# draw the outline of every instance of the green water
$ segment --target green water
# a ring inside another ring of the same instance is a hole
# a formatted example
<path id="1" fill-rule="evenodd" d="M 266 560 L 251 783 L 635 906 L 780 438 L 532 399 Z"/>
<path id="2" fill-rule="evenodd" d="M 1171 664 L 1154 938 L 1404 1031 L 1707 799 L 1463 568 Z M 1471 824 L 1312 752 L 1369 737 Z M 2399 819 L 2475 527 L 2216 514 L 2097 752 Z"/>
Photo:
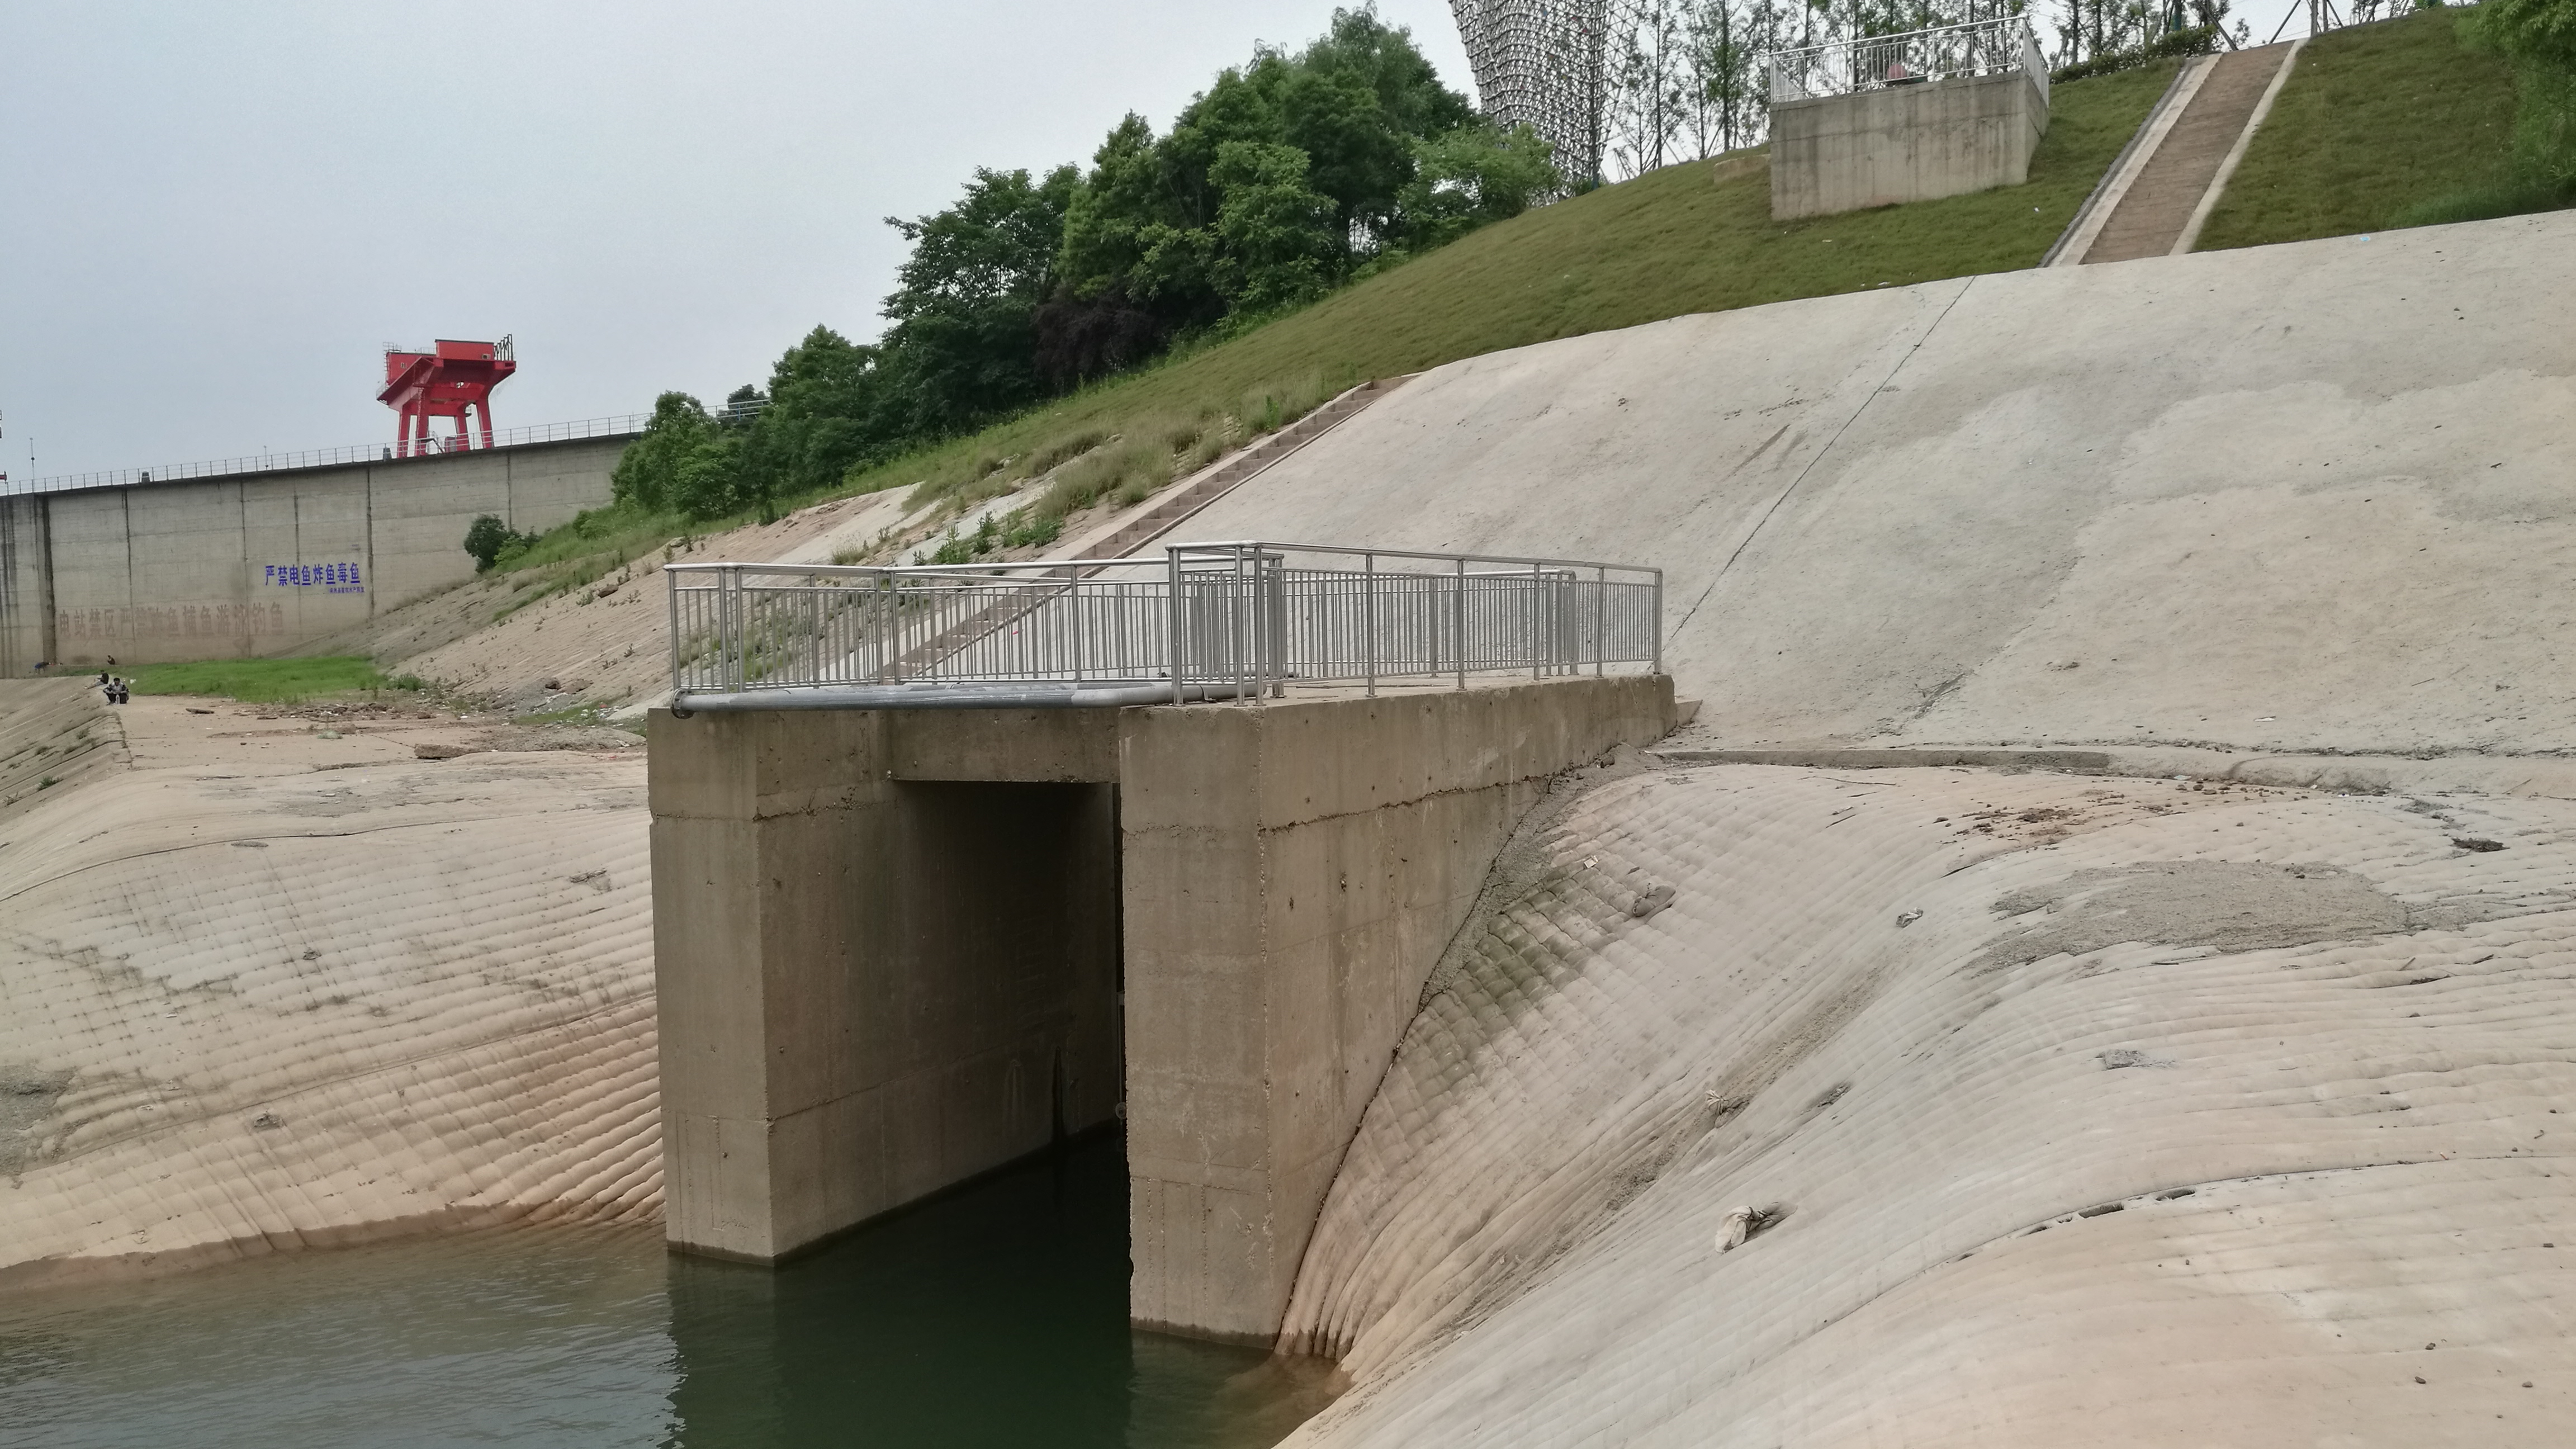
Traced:
<path id="1" fill-rule="evenodd" d="M 144 1283 L 0 1295 L 0 1446 L 76 1446 L 623 1445 L 732 1449 L 784 1446 L 1269 1446 L 1321 1403 L 1311 1378 L 1271 1366 L 1262 1354 L 1130 1331 L 1126 1321 L 1126 1184 L 1121 1143 L 1098 1137 L 863 1230 L 822 1253 L 778 1271 L 667 1257 L 655 1229 L 529 1229 L 272 1257 Z"/>

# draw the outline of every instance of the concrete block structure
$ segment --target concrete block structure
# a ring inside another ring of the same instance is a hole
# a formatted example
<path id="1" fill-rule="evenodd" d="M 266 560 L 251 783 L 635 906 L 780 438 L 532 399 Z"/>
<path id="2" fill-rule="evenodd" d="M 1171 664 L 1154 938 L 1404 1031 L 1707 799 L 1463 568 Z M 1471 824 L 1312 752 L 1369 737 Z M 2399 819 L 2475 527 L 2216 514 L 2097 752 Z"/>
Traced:
<path id="1" fill-rule="evenodd" d="M 1333 690 L 1266 703 L 1093 709 L 815 710 L 652 716 L 650 757 L 668 1239 L 677 1250 L 767 1262 L 1125 1112 L 1131 1190 L 1131 1316 L 1144 1325 L 1265 1345 L 1277 1333 L 1306 1240 L 1342 1155 L 1444 948 L 1471 912 L 1488 868 L 1550 777 L 1670 727 L 1670 680 L 1627 674 L 1380 694 Z"/>
<path id="2" fill-rule="evenodd" d="M 630 437 L 616 435 L 397 459 L 0 497 L 0 675 L 25 675 L 39 660 L 78 670 L 112 657 L 125 664 L 245 657 L 283 652 L 473 576 L 473 562 L 460 545 L 473 518 L 490 513 L 516 530 L 544 530 L 609 501 L 611 472 Z"/>
<path id="3" fill-rule="evenodd" d="M 2030 160 L 2049 122 L 2049 101 L 2044 87 L 2023 71 L 1936 80 L 1824 97 L 1776 101 L 1772 108 L 1771 155 L 1772 215 L 1783 220 L 1967 193 L 2026 182 Z"/>

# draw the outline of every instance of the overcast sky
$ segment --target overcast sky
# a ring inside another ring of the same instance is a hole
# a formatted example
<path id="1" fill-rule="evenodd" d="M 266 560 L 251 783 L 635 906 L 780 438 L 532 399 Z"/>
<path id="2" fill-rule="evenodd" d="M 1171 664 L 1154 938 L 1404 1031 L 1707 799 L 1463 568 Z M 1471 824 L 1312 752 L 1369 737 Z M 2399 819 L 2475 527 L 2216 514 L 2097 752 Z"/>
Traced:
<path id="1" fill-rule="evenodd" d="M 374 400 L 384 343 L 515 336 L 522 371 L 494 397 L 503 427 L 640 412 L 666 387 L 720 398 L 817 323 L 873 338 L 902 244 L 880 218 L 943 208 L 975 165 L 1039 168 L 1080 161 L 1129 109 L 1163 129 L 1193 94 L 1263 41 L 1296 47 L 1326 27 L 1333 0 L 889 0 L 566 3 L 105 4 L 0 0 L 0 472 L 24 478 L 392 440 L 394 416 Z M 1458 90 L 1474 93 L 1446 0 L 1378 0 Z M 2294 0 L 2239 1 L 2261 41 Z"/>
<path id="2" fill-rule="evenodd" d="M 15 479 L 393 439 L 394 414 L 374 400 L 385 342 L 515 337 L 521 370 L 493 399 L 502 427 L 641 411 L 666 387 L 713 397 L 765 376 L 775 355 L 817 323 L 871 338 L 903 246 L 881 219 L 945 207 L 975 165 L 1037 168 L 1082 161 L 1129 109 L 1164 129 L 1190 96 L 1261 42 L 1301 45 L 1328 25 L 1332 0 L 948 0 L 944 3 L 556 3 L 121 5 L 0 0 L 0 467 Z M 1445 0 L 1378 0 L 1381 16 L 1409 28 L 1451 86 L 1474 95 Z"/>

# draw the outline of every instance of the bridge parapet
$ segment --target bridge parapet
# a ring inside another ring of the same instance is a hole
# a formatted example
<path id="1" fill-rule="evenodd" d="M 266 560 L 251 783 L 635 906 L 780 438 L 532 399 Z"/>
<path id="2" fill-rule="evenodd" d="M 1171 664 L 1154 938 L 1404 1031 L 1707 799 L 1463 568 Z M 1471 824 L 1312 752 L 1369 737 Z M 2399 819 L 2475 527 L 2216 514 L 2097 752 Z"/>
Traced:
<path id="1" fill-rule="evenodd" d="M 679 710 L 1122 705 L 1284 697 L 1289 686 L 1356 685 L 1372 695 L 1381 685 L 1510 673 L 1540 678 L 1660 668 L 1661 570 L 1587 561 L 1263 542 L 1175 544 L 1160 556 L 906 568 L 710 564 L 670 566 L 673 703 Z"/>

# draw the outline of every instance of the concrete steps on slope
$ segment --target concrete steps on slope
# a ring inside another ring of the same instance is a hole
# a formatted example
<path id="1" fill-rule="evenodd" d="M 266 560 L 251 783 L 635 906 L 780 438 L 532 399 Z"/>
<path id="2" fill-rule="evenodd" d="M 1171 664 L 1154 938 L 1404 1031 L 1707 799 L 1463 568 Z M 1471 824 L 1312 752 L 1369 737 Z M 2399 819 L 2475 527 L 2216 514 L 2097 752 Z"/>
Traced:
<path id="1" fill-rule="evenodd" d="M 2187 63 L 2045 264 L 2063 266 L 2188 253 L 2293 66 L 2303 40 L 2192 59 Z"/>

